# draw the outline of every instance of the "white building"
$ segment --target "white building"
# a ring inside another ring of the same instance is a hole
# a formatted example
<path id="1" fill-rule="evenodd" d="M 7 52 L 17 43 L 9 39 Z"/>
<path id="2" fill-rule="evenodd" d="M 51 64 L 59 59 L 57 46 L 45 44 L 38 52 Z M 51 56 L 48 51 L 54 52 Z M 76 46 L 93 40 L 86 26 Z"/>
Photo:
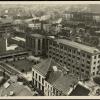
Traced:
<path id="1" fill-rule="evenodd" d="M 64 68 L 60 68 L 62 67 L 58 65 L 51 59 L 46 59 L 46 60 L 34 66 L 33 65 L 32 72 L 33 70 L 33 75 L 32 79 L 33 81 L 33 85 L 38 89 L 43 92 L 45 96 L 58 96 L 62 95 L 63 96 L 68 95 L 69 91 L 72 90 L 73 87 L 72 86 L 77 84 L 77 78 L 75 76 L 68 74 L 67 73 L 67 72 L 62 69 Z"/>

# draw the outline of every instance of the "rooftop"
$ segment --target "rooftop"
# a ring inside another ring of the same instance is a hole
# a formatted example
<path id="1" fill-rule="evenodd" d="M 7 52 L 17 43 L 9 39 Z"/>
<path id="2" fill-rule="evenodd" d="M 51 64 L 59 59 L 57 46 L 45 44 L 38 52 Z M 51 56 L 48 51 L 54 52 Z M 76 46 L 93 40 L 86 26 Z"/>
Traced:
<path id="1" fill-rule="evenodd" d="M 61 69 L 56 62 L 52 60 L 50 66 L 49 71 L 50 71 L 48 76 L 47 77 L 47 81 L 54 86 L 54 87 L 63 92 L 63 94 L 67 94 L 69 91 L 72 85 L 73 85 L 77 84 L 78 80 L 77 79 L 74 75 L 70 74 L 69 75 L 66 71 L 62 71 Z"/>
<path id="2" fill-rule="evenodd" d="M 50 59 L 47 59 L 41 63 L 37 65 L 33 66 L 34 69 L 39 71 L 45 78 L 45 80 L 51 84 L 56 88 L 61 91 L 65 94 L 69 92 L 71 85 L 73 85 L 75 82 L 75 85 L 78 81 L 76 77 L 71 74 L 67 74 L 68 73 L 65 71 L 63 71 L 61 69 L 55 61 L 49 58 Z M 67 73 L 65 74 L 64 72 L 65 72 Z"/>
<path id="3" fill-rule="evenodd" d="M 10 79 L 5 83 L 4 84 L 1 88 L 0 86 L 0 95 L 3 96 L 32 96 L 32 93 L 29 87 L 25 86 L 24 85 L 19 83 L 20 82 L 14 82 Z M 11 95 L 11 93 L 12 93 L 12 94 Z"/>
<path id="4" fill-rule="evenodd" d="M 77 49 L 85 51 L 91 53 L 100 53 L 99 49 L 98 49 L 94 47 L 92 47 L 82 44 L 72 41 L 64 39 L 56 39 L 54 40 L 58 43 L 60 43 L 71 46 L 72 47 L 77 48 Z"/>
<path id="5" fill-rule="evenodd" d="M 75 89 L 71 92 L 70 96 L 88 96 L 90 92 L 90 90 L 88 90 L 88 89 L 84 87 L 79 84 L 78 84 Z"/>
<path id="6" fill-rule="evenodd" d="M 38 34 L 31 34 L 32 37 L 43 38 L 45 36 Z"/>
<path id="7" fill-rule="evenodd" d="M 34 69 L 37 70 L 45 77 L 49 69 L 50 65 L 51 59 L 47 59 L 42 62 L 38 64 L 33 66 Z"/>
<path id="8" fill-rule="evenodd" d="M 17 41 L 21 41 L 25 42 L 26 41 L 25 38 L 18 37 L 16 36 L 17 37 L 13 37 L 11 38 Z"/>

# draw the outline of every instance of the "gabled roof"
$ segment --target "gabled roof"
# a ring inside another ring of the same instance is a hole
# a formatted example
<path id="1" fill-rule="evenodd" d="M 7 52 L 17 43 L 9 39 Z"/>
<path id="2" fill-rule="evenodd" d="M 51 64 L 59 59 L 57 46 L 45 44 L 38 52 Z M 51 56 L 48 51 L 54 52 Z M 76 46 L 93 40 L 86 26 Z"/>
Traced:
<path id="1" fill-rule="evenodd" d="M 74 75 L 70 74 L 67 74 L 67 72 L 65 76 L 65 73 L 60 69 L 62 69 L 53 59 L 49 58 L 50 59 L 47 59 L 39 64 L 35 65 L 33 68 L 36 70 L 46 78 L 44 79 L 54 87 L 59 90 L 63 92 L 64 95 L 65 93 L 65 95 L 69 92 L 70 88 L 73 84 L 77 84 L 78 80 L 77 79 Z M 56 67 L 57 69 L 57 70 L 53 68 Z"/>
<path id="2" fill-rule="evenodd" d="M 71 86 L 76 85 L 78 81 L 76 77 L 73 75 L 67 75 L 69 74 L 64 75 L 63 72 L 60 76 L 58 73 L 59 77 L 53 84 L 53 86 L 59 90 L 61 90 L 63 93 L 64 94 L 66 95 L 69 91 L 71 87 Z"/>
<path id="3" fill-rule="evenodd" d="M 70 96 L 88 96 L 88 95 L 90 92 L 91 91 L 81 85 L 79 84 L 78 84 L 75 89 L 71 92 Z"/>
<path id="4" fill-rule="evenodd" d="M 34 66 L 33 65 L 33 69 L 37 70 L 45 77 L 49 69 L 51 61 L 50 57 L 49 59 L 47 59 L 40 63 Z"/>

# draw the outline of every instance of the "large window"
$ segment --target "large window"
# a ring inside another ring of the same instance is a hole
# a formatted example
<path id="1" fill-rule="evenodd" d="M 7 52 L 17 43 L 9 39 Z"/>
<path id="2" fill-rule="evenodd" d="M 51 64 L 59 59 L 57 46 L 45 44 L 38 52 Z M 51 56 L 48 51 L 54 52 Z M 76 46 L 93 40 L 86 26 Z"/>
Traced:
<path id="1" fill-rule="evenodd" d="M 44 79 L 42 77 L 42 84 L 44 84 Z"/>
<path id="2" fill-rule="evenodd" d="M 33 72 L 33 78 L 34 76 L 34 70 Z"/>
<path id="3" fill-rule="evenodd" d="M 94 59 L 96 59 L 96 56 L 94 56 Z"/>
<path id="4" fill-rule="evenodd" d="M 40 50 L 41 42 L 39 38 L 38 43 L 38 50 Z"/>
<path id="5" fill-rule="evenodd" d="M 37 78 L 37 72 L 36 74 L 36 80 Z"/>
<path id="6" fill-rule="evenodd" d="M 41 81 L 41 76 L 39 76 L 39 81 Z"/>

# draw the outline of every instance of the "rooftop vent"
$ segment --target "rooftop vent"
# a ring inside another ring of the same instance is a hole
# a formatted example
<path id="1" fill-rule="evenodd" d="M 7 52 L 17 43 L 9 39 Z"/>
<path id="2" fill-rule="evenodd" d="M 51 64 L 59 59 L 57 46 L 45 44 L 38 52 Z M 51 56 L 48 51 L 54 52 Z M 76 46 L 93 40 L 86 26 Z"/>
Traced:
<path id="1" fill-rule="evenodd" d="M 4 85 L 5 88 L 8 88 L 10 85 L 7 81 Z"/>
<path id="2" fill-rule="evenodd" d="M 53 66 L 53 70 L 56 71 L 57 71 L 57 66 Z"/>
<path id="3" fill-rule="evenodd" d="M 12 96 L 14 95 L 14 92 L 12 91 L 11 90 L 9 95 Z"/>

